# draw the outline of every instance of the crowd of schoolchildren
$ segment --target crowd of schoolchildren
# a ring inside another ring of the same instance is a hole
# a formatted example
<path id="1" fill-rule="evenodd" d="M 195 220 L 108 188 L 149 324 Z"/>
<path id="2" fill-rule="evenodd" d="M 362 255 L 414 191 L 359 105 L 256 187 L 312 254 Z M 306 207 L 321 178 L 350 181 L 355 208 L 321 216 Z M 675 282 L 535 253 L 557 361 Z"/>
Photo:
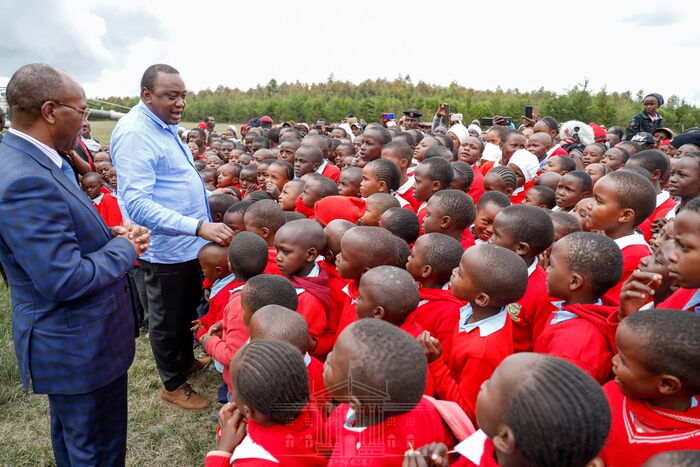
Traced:
<path id="1" fill-rule="evenodd" d="M 700 130 L 674 136 L 657 111 L 664 98 L 651 93 L 626 130 L 573 121 L 560 124 L 552 118 L 526 119 L 522 127 L 465 125 L 441 106 L 428 128 L 419 126 L 420 111 L 406 111 L 403 120 L 361 125 L 353 115 L 337 125 L 274 124 L 268 116 L 219 135 L 205 124 L 181 133 L 207 189 L 212 220 L 226 223 L 236 234 L 228 247 L 208 243 L 199 253 L 208 302 L 191 328 L 205 353 L 212 357 L 223 378 L 217 449 L 206 456 L 206 465 L 320 465 L 637 466 L 700 466 Z M 121 224 L 117 177 L 106 147 L 93 158 L 95 172 L 82 176 L 83 187 L 109 226 Z"/>

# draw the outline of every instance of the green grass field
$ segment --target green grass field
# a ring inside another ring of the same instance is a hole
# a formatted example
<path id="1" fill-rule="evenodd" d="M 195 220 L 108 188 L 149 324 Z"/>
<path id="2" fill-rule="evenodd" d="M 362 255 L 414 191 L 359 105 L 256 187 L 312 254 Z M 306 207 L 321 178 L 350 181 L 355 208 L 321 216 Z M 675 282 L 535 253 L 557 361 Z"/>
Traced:
<path id="1" fill-rule="evenodd" d="M 112 131 L 116 124 L 117 120 L 97 120 L 93 121 L 90 121 L 91 127 L 91 135 L 103 144 L 109 143 Z M 216 131 L 221 134 L 226 131 L 227 126 L 232 123 L 218 123 L 216 126 Z M 196 127 L 199 122 L 182 122 L 178 125 L 189 129 Z M 237 129 L 240 129 L 240 124 L 233 123 Z"/>
<path id="2" fill-rule="evenodd" d="M 128 428 L 127 465 L 136 466 L 179 466 L 202 465 L 207 451 L 216 448 L 214 432 L 215 426 L 210 419 L 210 411 L 195 413 L 187 413 L 162 403 L 160 397 L 160 382 L 147 338 L 141 337 L 136 340 L 136 358 L 129 371 L 129 423 Z M 6 285 L 0 278 L 0 466 L 35 466 L 54 465 L 50 439 L 48 402 L 46 396 L 27 393 L 22 386 L 16 361 L 12 339 L 10 294 Z M 191 382 L 198 392 L 214 401 L 219 379 L 218 373 L 209 369 L 192 378 Z M 211 411 L 218 410 L 220 404 L 214 404 Z"/>

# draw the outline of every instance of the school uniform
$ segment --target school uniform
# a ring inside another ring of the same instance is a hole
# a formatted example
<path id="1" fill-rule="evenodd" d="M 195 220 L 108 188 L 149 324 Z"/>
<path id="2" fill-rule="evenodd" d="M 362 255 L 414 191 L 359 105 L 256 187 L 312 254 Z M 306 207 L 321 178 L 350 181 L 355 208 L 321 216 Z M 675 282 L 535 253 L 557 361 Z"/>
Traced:
<path id="1" fill-rule="evenodd" d="M 456 445 L 454 450 L 462 456 L 450 465 L 456 466 L 477 467 L 499 467 L 495 454 L 495 448 L 490 438 L 481 430 L 477 430 L 467 438 Z"/>
<path id="2" fill-rule="evenodd" d="M 340 315 L 336 333 L 338 337 L 346 327 L 356 321 L 357 321 L 356 304 L 359 293 L 359 280 L 348 280 L 342 291 L 344 295 L 343 307 Z"/>
<path id="3" fill-rule="evenodd" d="M 463 232 L 461 237 L 460 242 L 462 246 L 465 250 L 475 245 L 476 244 L 474 236 L 470 229 L 466 228 Z"/>
<path id="4" fill-rule="evenodd" d="M 415 316 L 415 310 L 406 317 L 404 321 L 399 327 L 402 330 L 411 336 L 411 337 L 416 338 L 426 330 L 421 324 L 416 321 Z M 424 390 L 424 394 L 430 396 L 435 395 L 435 389 L 433 381 L 429 374 L 429 368 L 428 373 L 426 380 L 426 385 Z"/>
<path id="5" fill-rule="evenodd" d="M 547 323 L 551 318 L 552 312 L 557 308 L 551 303 L 554 299 L 547 294 L 546 279 L 546 273 L 542 267 L 538 265 L 537 258 L 528 268 L 528 283 L 526 291 L 523 297 L 509 308 L 510 317 L 513 322 L 514 352 L 528 352 L 532 351 L 534 343 L 542 332 Z"/>
<path id="6" fill-rule="evenodd" d="M 452 347 L 452 341 L 459 322 L 460 309 L 467 304 L 453 295 L 450 290 L 444 288 L 440 289 L 419 287 L 419 293 L 420 301 L 418 306 L 412 314 L 414 320 L 420 324 L 424 329 L 429 331 L 431 335 L 439 340 L 442 348 L 443 354 L 446 358 L 450 355 Z"/>
<path id="7" fill-rule="evenodd" d="M 118 226 L 122 225 L 123 218 L 118 203 L 117 199 L 113 196 L 111 192 L 106 193 L 102 193 L 92 200 L 92 202 L 95 207 L 107 226 L 110 227 Z"/>
<path id="8" fill-rule="evenodd" d="M 421 203 L 416 200 L 414 194 L 415 177 L 409 176 L 406 182 L 398 188 L 394 195 L 400 203 L 401 207 L 412 210 L 413 212 L 417 212 L 418 208 L 419 208 Z"/>
<path id="9" fill-rule="evenodd" d="M 313 355 L 325 356 L 331 349 L 334 341 L 334 332 L 330 333 L 328 329 L 328 316 L 331 312 L 332 306 L 327 274 L 321 270 L 317 263 L 306 277 L 292 275 L 288 277 L 296 289 L 298 300 L 298 306 L 296 311 L 304 317 L 308 325 L 310 337 L 316 340 L 318 344 Z"/>
<path id="10" fill-rule="evenodd" d="M 534 352 L 552 355 L 565 359 L 576 365 L 590 375 L 600 383 L 607 381 L 611 377 L 612 359 L 615 352 L 613 330 L 608 320 L 612 314 L 617 315 L 618 310 L 617 306 L 605 306 L 600 300 L 595 304 L 582 304 L 566 305 L 561 301 L 552 302 L 556 309 L 550 316 L 551 318 L 534 344 Z"/>
<path id="11" fill-rule="evenodd" d="M 651 457 L 661 452 L 681 450 L 700 450 L 700 408 L 697 397 L 693 398 L 690 408 L 684 411 L 677 411 L 656 407 L 644 401 L 629 398 L 622 394 L 617 384 L 612 380 L 603 387 L 611 410 L 611 429 L 606 443 L 600 455 L 606 465 L 621 467 L 635 467 L 643 464 Z"/>
<path id="12" fill-rule="evenodd" d="M 340 170 L 336 165 L 332 165 L 325 160 L 324 161 L 317 171 L 319 173 L 325 177 L 330 179 L 337 184 L 339 180 Z"/>
<path id="13" fill-rule="evenodd" d="M 222 373 L 228 387 L 229 392 L 233 392 L 229 371 L 230 364 L 234 355 L 249 339 L 248 329 L 243 320 L 243 311 L 241 303 L 241 296 L 240 292 L 244 285 L 243 283 L 230 291 L 230 302 L 224 307 L 222 323 L 223 330 L 222 337 L 213 335 L 207 339 L 203 347 L 207 354 L 223 365 L 224 369 Z"/>
<path id="14" fill-rule="evenodd" d="M 564 149 L 563 149 L 559 143 L 548 150 L 544 158 L 539 165 L 538 175 L 541 174 L 547 163 L 548 159 L 555 156 L 559 156 L 570 157 L 569 153 Z"/>
<path id="15" fill-rule="evenodd" d="M 657 219 L 666 217 L 669 212 L 674 209 L 677 205 L 676 201 L 673 199 L 667 191 L 663 191 L 656 196 L 656 207 L 653 213 L 645 220 L 638 227 L 647 242 L 651 240 L 652 236 L 652 232 L 651 231 L 653 222 Z"/>
<path id="16" fill-rule="evenodd" d="M 533 187 L 535 183 L 535 179 L 532 179 L 524 184 L 522 187 L 517 188 L 513 193 L 510 198 L 511 204 L 515 205 L 518 204 L 522 204 L 529 189 Z"/>
<path id="17" fill-rule="evenodd" d="M 263 269 L 263 274 L 284 275 L 279 268 L 277 264 L 277 251 L 275 247 L 268 247 L 268 262 L 264 270 Z"/>
<path id="18" fill-rule="evenodd" d="M 690 311 L 700 315 L 700 289 L 686 289 L 682 288 L 675 291 L 672 295 L 655 307 L 659 309 L 677 309 Z"/>
<path id="19" fill-rule="evenodd" d="M 316 264 L 328 275 L 328 283 L 332 305 L 332 312 L 328 317 L 328 321 L 327 325 L 329 329 L 333 330 L 333 346 L 337 337 L 337 331 L 340 318 L 344 306 L 346 294 L 343 291 L 348 282 L 340 276 L 335 266 L 325 261 L 320 261 Z"/>
<path id="20" fill-rule="evenodd" d="M 326 395 L 327 393 L 323 376 L 324 363 L 307 353 L 304 355 L 304 362 L 307 368 L 309 383 L 309 393 L 314 399 L 314 395 Z"/>
<path id="21" fill-rule="evenodd" d="M 512 321 L 508 317 L 507 307 L 503 307 L 497 314 L 474 323 L 467 323 L 474 313 L 470 303 L 460 309 L 460 317 L 457 331 L 453 337 L 452 348 L 448 362 L 442 357 L 428 365 L 429 371 L 434 380 L 436 391 L 441 399 L 456 402 L 465 412 L 472 422 L 476 422 L 475 403 L 481 384 L 491 377 L 492 373 L 502 360 L 513 353 Z"/>
<path id="22" fill-rule="evenodd" d="M 229 302 L 231 295 L 231 291 L 243 285 L 241 281 L 237 281 L 234 274 L 229 274 L 228 276 L 218 279 L 207 288 L 211 289 L 207 313 L 199 318 L 203 328 L 196 332 L 196 339 L 199 340 L 208 330 L 214 324 L 222 320 L 224 316 L 224 309 Z"/>
<path id="23" fill-rule="evenodd" d="M 485 177 L 490 170 L 494 167 L 495 163 L 495 161 L 488 161 L 484 163 L 479 167 L 482 177 Z"/>
<path id="24" fill-rule="evenodd" d="M 303 215 L 309 219 L 315 219 L 315 212 L 314 207 L 309 207 L 303 203 L 302 198 L 298 197 L 295 202 L 295 211 Z"/>
<path id="25" fill-rule="evenodd" d="M 327 460 L 320 454 L 319 445 L 319 440 L 321 417 L 313 404 L 308 404 L 297 418 L 287 425 L 274 425 L 266 426 L 259 424 L 252 420 L 247 420 L 247 434 L 241 443 L 230 453 L 223 451 L 212 451 L 207 454 L 205 461 L 206 467 L 255 466 L 286 466 L 295 467 L 316 466 L 320 467 L 327 465 Z"/>
<path id="26" fill-rule="evenodd" d="M 622 286 L 632 273 L 638 268 L 641 259 L 652 254 L 650 249 L 642 234 L 634 233 L 614 240 L 622 252 L 623 258 L 623 271 L 621 280 L 604 295 L 604 300 L 611 304 L 618 305 Z"/>
<path id="27" fill-rule="evenodd" d="M 471 185 L 467 193 L 471 197 L 475 204 L 476 204 L 484 193 L 483 179 L 484 177 L 480 169 L 476 163 L 472 167 L 474 173 L 474 177 Z"/>
<path id="28" fill-rule="evenodd" d="M 426 199 L 426 201 L 422 202 L 419 207 L 417 211 L 416 211 L 419 224 L 419 236 L 423 235 L 424 233 L 423 226 L 423 222 L 426 215 L 427 201 Z"/>
<path id="29" fill-rule="evenodd" d="M 449 446 L 453 444 L 452 437 L 446 428 L 438 411 L 427 399 L 422 398 L 416 406 L 406 413 L 389 417 L 373 425 L 365 427 L 354 427 L 355 413 L 347 403 L 340 404 L 333 413 L 326 425 L 332 448 L 328 466 L 361 465 L 365 467 L 392 466 L 401 465 L 405 451 L 412 447 L 416 448 L 432 442 L 443 442 Z M 392 403 L 383 392 L 367 388 L 366 391 L 376 393 L 377 405 L 379 409 Z M 354 384 L 350 381 L 346 384 Z"/>

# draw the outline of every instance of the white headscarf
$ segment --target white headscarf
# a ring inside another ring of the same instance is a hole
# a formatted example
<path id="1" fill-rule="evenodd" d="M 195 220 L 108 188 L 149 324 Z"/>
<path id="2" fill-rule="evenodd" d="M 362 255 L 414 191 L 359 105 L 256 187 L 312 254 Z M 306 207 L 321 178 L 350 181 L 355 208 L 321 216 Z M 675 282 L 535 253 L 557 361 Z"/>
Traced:
<path id="1" fill-rule="evenodd" d="M 487 161 L 499 161 L 502 156 L 502 152 L 499 146 L 486 142 L 484 149 L 481 159 Z"/>
<path id="2" fill-rule="evenodd" d="M 523 173 L 526 183 L 532 180 L 536 175 L 539 168 L 539 160 L 534 154 L 524 149 L 518 149 L 511 157 L 509 163 L 517 166 Z"/>
<path id="3" fill-rule="evenodd" d="M 477 136 L 481 134 L 482 133 L 482 129 L 478 125 L 474 124 L 470 124 L 467 128 L 468 130 L 472 130 L 477 132 Z"/>
<path id="4" fill-rule="evenodd" d="M 460 144 L 464 144 L 469 136 L 468 130 L 465 126 L 460 123 L 453 125 L 448 129 L 448 133 L 450 132 L 456 135 L 460 142 Z"/>

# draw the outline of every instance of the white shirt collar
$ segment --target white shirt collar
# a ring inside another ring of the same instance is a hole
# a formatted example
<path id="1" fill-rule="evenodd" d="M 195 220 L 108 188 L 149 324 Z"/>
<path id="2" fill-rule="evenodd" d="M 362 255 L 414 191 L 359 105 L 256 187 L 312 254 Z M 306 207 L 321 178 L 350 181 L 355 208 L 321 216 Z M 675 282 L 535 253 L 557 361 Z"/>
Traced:
<path id="1" fill-rule="evenodd" d="M 100 193 L 97 197 L 91 200 L 94 204 L 99 205 L 103 199 L 104 193 Z"/>
<path id="2" fill-rule="evenodd" d="M 40 150 L 55 164 L 60 168 L 62 166 L 63 160 L 56 150 L 29 135 L 14 128 L 11 128 L 7 131 L 29 142 L 34 145 Z"/>
<path id="3" fill-rule="evenodd" d="M 527 269 L 528 273 L 528 277 L 530 277 L 535 270 L 538 264 L 538 260 L 536 257 L 533 262 Z"/>
<path id="4" fill-rule="evenodd" d="M 306 367 L 308 367 L 311 362 L 311 357 L 308 352 L 306 352 L 303 358 L 304 362 Z"/>
<path id="5" fill-rule="evenodd" d="M 397 191 L 397 193 L 404 194 L 409 190 L 412 189 L 415 183 L 415 178 L 412 176 L 408 176 L 408 180 L 402 185 L 401 185 Z"/>
<path id="6" fill-rule="evenodd" d="M 561 148 L 561 146 L 560 144 L 556 144 L 556 145 L 552 147 L 548 152 L 547 150 L 546 156 L 547 154 L 547 158 L 553 154 L 557 149 Z"/>
<path id="7" fill-rule="evenodd" d="M 661 191 L 661 193 L 657 194 L 656 199 L 656 205 L 657 209 L 660 206 L 669 199 L 670 199 L 670 195 L 668 192 L 664 190 L 665 191 Z"/>
<path id="8" fill-rule="evenodd" d="M 614 240 L 620 249 L 621 250 L 628 246 L 637 245 L 643 245 L 648 247 L 648 243 L 644 239 L 643 235 L 635 232 L 635 233 Z"/>
<path id="9" fill-rule="evenodd" d="M 455 451 L 456 451 L 470 461 L 475 465 L 479 465 L 484 451 L 484 446 L 487 436 L 480 428 L 464 440 L 455 446 Z"/>
<path id="10" fill-rule="evenodd" d="M 318 168 L 315 172 L 322 175 L 323 171 L 328 164 L 328 162 L 324 159 L 322 163 Z"/>
<path id="11" fill-rule="evenodd" d="M 504 307 L 496 314 L 475 323 L 467 324 L 473 314 L 473 310 L 471 304 L 468 304 L 460 309 L 460 317 L 459 332 L 471 332 L 474 328 L 479 328 L 480 337 L 485 337 L 503 328 L 505 324 L 507 316 L 506 308 Z"/>

